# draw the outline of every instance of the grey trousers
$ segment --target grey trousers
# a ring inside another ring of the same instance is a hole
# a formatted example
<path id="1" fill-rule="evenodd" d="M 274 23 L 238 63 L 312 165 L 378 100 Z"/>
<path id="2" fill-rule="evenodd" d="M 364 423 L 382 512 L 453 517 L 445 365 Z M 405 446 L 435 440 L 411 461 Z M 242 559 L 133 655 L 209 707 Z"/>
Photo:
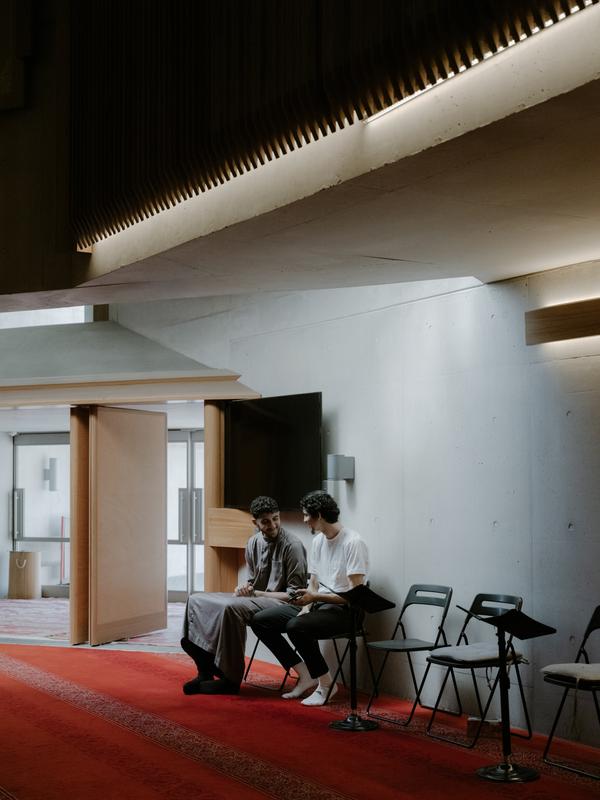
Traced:
<path id="1" fill-rule="evenodd" d="M 240 684 L 243 677 L 246 636 L 246 628 L 256 613 L 262 610 L 269 610 L 283 604 L 282 601 L 266 597 L 237 597 L 229 593 L 201 593 L 190 595 L 186 608 L 183 629 L 183 636 L 208 653 L 213 654 L 215 666 L 230 682 Z"/>

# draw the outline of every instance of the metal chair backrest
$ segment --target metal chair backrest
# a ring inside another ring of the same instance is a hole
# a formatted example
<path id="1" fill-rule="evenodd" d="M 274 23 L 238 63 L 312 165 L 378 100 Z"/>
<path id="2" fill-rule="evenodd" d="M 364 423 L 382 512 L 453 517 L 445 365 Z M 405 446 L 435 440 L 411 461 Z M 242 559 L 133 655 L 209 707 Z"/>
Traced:
<path id="1" fill-rule="evenodd" d="M 434 606 L 442 608 L 442 612 L 438 626 L 438 632 L 435 641 L 436 646 L 439 642 L 441 636 L 445 643 L 445 635 L 443 630 L 443 626 L 449 609 L 453 591 L 451 587 L 438 585 L 424 584 L 415 584 L 410 587 L 404 602 L 394 630 L 392 638 L 395 638 L 399 628 L 406 639 L 406 633 L 403 621 L 403 617 L 407 609 L 414 605 L 427 606 Z"/>
<path id="2" fill-rule="evenodd" d="M 577 663 L 583 655 L 586 663 L 589 663 L 589 656 L 587 652 L 586 647 L 589 638 L 592 633 L 600 628 L 600 605 L 595 608 L 595 609 L 585 631 L 583 639 L 577 654 L 576 661 Z"/>
<path id="3" fill-rule="evenodd" d="M 471 620 L 477 618 L 470 615 L 475 615 L 481 617 L 491 617 L 499 615 L 511 609 L 521 610 L 523 602 L 522 597 L 510 595 L 481 593 L 476 595 L 470 606 L 469 613 L 466 617 L 457 640 L 457 645 L 463 643 L 468 644 L 468 639 L 466 634 L 466 630 Z"/>

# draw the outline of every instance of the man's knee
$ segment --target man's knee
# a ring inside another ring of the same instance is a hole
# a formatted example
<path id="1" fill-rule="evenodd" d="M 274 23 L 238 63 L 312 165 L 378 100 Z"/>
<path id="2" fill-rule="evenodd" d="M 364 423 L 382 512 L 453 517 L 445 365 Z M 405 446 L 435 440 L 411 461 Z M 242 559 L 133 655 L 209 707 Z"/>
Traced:
<path id="1" fill-rule="evenodd" d="M 273 609 L 264 609 L 255 613 L 250 622 L 250 626 L 255 633 L 259 630 L 272 629 L 277 625 L 276 620 L 277 616 L 273 614 Z"/>
<path id="2" fill-rule="evenodd" d="M 232 621 L 249 621 L 252 611 L 247 605 L 234 602 L 227 605 L 223 610 L 223 622 Z"/>
<path id="3" fill-rule="evenodd" d="M 286 630 L 286 626 L 290 618 L 290 614 L 295 614 L 297 610 L 292 610 L 285 606 L 276 606 L 278 607 L 264 609 L 255 613 L 250 623 L 252 629 L 256 634 L 260 631 L 278 632 L 280 633 Z"/>
<path id="4" fill-rule="evenodd" d="M 308 614 L 306 615 L 299 615 L 289 621 L 285 628 L 286 633 L 296 634 L 294 633 L 304 634 L 310 631 L 312 627 L 311 622 L 313 622 L 308 620 Z"/>

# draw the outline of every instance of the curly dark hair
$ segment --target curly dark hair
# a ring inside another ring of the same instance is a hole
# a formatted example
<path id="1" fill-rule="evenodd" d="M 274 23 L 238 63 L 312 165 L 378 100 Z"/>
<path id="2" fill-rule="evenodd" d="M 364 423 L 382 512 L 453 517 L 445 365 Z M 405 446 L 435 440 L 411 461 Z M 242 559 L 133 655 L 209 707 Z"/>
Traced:
<path id="1" fill-rule="evenodd" d="M 250 512 L 253 518 L 257 519 L 264 514 L 271 514 L 279 512 L 279 506 L 276 500 L 268 496 L 258 496 L 250 503 Z"/>
<path id="2" fill-rule="evenodd" d="M 315 518 L 320 515 L 327 523 L 334 523 L 338 521 L 340 510 L 335 500 L 327 493 L 321 490 L 316 490 L 307 494 L 301 499 L 300 504 L 301 508 L 311 517 Z"/>

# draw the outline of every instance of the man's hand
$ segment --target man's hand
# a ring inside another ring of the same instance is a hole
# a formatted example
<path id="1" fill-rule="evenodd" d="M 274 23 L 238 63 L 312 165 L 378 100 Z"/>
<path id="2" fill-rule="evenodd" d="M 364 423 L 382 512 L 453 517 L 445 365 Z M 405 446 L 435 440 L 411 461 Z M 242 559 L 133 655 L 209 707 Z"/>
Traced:
<path id="1" fill-rule="evenodd" d="M 294 597 L 290 601 L 292 605 L 299 606 L 304 606 L 308 605 L 313 602 L 317 599 L 317 595 L 311 592 L 307 589 L 298 589 Z"/>
<path id="2" fill-rule="evenodd" d="M 253 585 L 247 582 L 237 587 L 234 592 L 235 596 L 249 597 L 254 595 L 255 591 Z"/>

